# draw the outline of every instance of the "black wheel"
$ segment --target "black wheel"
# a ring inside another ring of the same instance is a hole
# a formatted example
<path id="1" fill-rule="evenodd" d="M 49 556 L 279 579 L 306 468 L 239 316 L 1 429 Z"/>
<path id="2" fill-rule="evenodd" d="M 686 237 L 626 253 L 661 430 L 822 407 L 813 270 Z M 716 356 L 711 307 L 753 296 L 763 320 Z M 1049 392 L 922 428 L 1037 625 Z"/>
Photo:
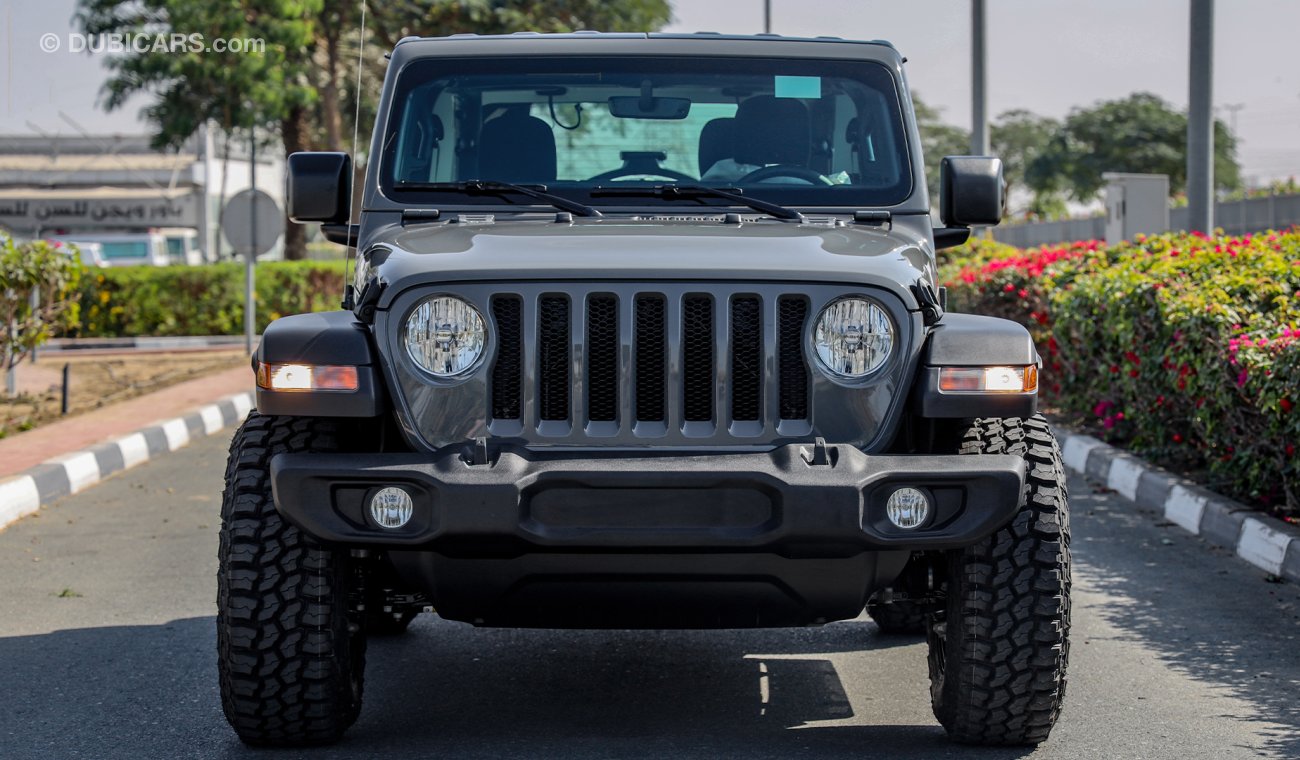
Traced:
<path id="1" fill-rule="evenodd" d="M 872 600 L 868 602 L 866 609 L 869 615 L 883 633 L 893 635 L 923 635 L 926 631 L 927 609 L 923 603 L 907 600 L 902 600 L 883 603 Z"/>
<path id="2" fill-rule="evenodd" d="M 952 739 L 965 743 L 1003 745 L 1038 744 L 1046 739 L 1058 717 L 1065 692 L 1070 618 L 1070 569 L 1068 497 L 1059 449 L 1046 421 L 1038 416 L 1026 419 L 984 419 L 973 422 L 960 441 L 961 454 L 999 453 L 1023 456 L 1028 473 L 1020 510 L 1009 524 L 974 546 L 949 553 L 946 576 L 946 605 L 930 616 L 927 634 L 933 711 Z"/>
<path id="3" fill-rule="evenodd" d="M 357 622 L 349 617 L 348 597 L 358 578 L 347 553 L 323 548 L 280 517 L 273 503 L 269 470 L 271 457 L 282 452 L 339 451 L 347 437 L 334 420 L 261 416 L 254 411 L 235 434 L 230 450 L 223 495 L 218 578 L 218 667 L 222 704 L 227 719 L 242 741 L 255 745 L 302 745 L 334 742 L 358 717 L 362 699 L 365 640 Z"/>

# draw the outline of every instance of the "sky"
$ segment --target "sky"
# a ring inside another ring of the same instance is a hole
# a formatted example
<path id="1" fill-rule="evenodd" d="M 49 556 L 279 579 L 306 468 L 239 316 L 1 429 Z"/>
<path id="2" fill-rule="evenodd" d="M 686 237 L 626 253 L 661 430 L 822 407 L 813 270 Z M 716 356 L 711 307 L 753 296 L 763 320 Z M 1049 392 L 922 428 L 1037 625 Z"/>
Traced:
<path id="1" fill-rule="evenodd" d="M 988 0 L 988 78 L 991 115 L 1018 108 L 1062 118 L 1072 109 L 1142 91 L 1154 92 L 1181 109 L 1187 105 L 1188 0 Z M 1300 0 L 1218 0 L 1216 13 L 1214 100 L 1218 106 L 1235 106 L 1243 175 L 1254 183 L 1300 174 L 1300 64 L 1296 64 L 1296 34 L 1300 26 Z M 137 116 L 148 101 L 140 97 L 120 111 L 106 114 L 98 106 L 105 73 L 102 56 L 40 50 L 40 37 L 49 32 L 65 37 L 72 30 L 76 0 L 0 0 L 0 134 L 141 132 L 149 129 Z M 891 40 L 908 58 L 907 72 L 912 88 L 953 123 L 970 127 L 970 0 L 772 0 L 772 31 L 793 36 L 832 35 L 851 38 Z M 761 32 L 763 22 L 763 0 L 675 0 L 672 31 Z M 1219 114 L 1230 124 L 1232 114 L 1225 108 Z"/>

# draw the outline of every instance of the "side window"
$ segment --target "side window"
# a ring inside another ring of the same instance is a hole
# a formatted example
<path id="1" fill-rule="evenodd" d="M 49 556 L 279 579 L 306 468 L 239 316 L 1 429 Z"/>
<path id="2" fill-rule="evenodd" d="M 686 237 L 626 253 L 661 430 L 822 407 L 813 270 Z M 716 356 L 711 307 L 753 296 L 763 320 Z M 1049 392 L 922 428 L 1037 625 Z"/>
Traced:
<path id="1" fill-rule="evenodd" d="M 846 138 L 851 152 L 853 169 L 849 169 L 856 184 L 874 187 L 887 187 L 896 183 L 901 175 L 907 154 L 905 147 L 897 143 L 892 125 L 891 109 L 883 94 L 876 91 L 865 91 L 851 108 L 856 107 L 857 114 L 846 128 Z"/>
<path id="2" fill-rule="evenodd" d="M 394 176 L 398 182 L 425 182 L 438 179 L 446 170 L 451 158 L 444 126 L 447 122 L 438 111 L 450 110 L 450 97 L 437 98 L 437 111 L 434 102 L 437 92 L 431 85 L 415 89 L 407 99 L 403 113 L 401 130 L 396 152 L 396 160 Z"/>

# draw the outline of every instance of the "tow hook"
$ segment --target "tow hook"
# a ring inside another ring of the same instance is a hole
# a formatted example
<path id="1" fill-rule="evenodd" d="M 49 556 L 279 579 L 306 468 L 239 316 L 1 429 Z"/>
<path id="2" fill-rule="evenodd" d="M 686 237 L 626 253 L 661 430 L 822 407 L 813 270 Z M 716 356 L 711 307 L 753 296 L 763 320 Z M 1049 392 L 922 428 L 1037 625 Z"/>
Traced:
<path id="1" fill-rule="evenodd" d="M 801 449 L 801 456 L 808 465 L 813 467 L 824 466 L 832 466 L 831 453 L 824 438 L 816 437 L 811 450 L 806 448 Z"/>
<path id="2" fill-rule="evenodd" d="M 462 453 L 462 459 L 468 466 L 484 466 L 491 464 L 490 452 L 488 446 L 488 442 L 486 437 L 476 437 L 469 449 Z"/>

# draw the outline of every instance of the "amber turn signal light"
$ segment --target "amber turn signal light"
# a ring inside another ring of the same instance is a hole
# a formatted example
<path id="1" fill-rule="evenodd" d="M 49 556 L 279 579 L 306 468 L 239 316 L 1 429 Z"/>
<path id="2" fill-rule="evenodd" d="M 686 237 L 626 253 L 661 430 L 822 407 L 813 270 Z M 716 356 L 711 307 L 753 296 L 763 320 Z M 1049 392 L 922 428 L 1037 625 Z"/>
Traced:
<path id="1" fill-rule="evenodd" d="M 1038 374 L 1036 365 L 1015 367 L 1007 366 L 985 367 L 948 367 L 940 368 L 939 377 L 939 390 L 946 392 L 1022 393 L 1035 392 L 1038 386 Z"/>
<path id="2" fill-rule="evenodd" d="M 359 388 L 358 372 L 356 366 L 327 366 L 296 364 L 279 364 L 259 363 L 257 371 L 257 384 L 261 389 L 277 391 L 355 391 Z"/>

